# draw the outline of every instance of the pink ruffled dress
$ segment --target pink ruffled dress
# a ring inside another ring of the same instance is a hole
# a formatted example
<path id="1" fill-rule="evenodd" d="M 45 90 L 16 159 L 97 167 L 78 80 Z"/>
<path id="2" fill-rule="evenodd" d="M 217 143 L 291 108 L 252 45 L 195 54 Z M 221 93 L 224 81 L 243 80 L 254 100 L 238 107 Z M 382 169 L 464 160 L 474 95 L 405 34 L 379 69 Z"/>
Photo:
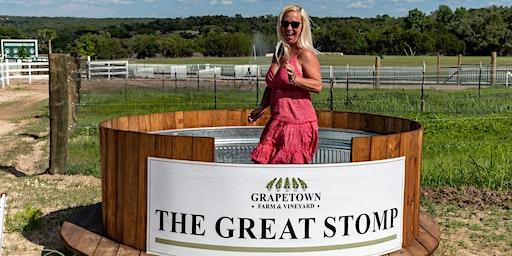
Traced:
<path id="1" fill-rule="evenodd" d="M 251 154 L 252 161 L 256 163 L 267 164 L 303 164 L 311 162 L 318 146 L 318 126 L 316 113 L 313 106 L 309 92 L 290 84 L 285 67 L 280 67 L 274 76 L 270 70 L 267 72 L 266 79 L 267 86 L 271 87 L 270 101 L 271 111 L 271 118 L 264 128 L 259 143 Z M 297 76 L 304 76 L 297 66 L 298 61 L 295 57 L 290 59 L 290 63 L 294 68 Z"/>

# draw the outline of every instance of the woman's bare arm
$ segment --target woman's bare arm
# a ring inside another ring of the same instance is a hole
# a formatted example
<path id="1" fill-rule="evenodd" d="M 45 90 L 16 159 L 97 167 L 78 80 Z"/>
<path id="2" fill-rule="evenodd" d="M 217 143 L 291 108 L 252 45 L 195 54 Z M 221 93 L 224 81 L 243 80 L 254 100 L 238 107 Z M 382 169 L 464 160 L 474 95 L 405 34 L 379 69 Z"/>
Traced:
<path id="1" fill-rule="evenodd" d="M 287 64 L 287 68 L 288 74 L 292 77 L 290 83 L 305 90 L 314 92 L 319 93 L 322 88 L 322 81 L 320 69 L 320 64 L 316 55 L 312 52 L 308 50 L 304 50 L 299 56 L 298 60 L 302 68 L 303 77 L 296 76 L 295 72 L 293 68 L 290 64 Z"/>

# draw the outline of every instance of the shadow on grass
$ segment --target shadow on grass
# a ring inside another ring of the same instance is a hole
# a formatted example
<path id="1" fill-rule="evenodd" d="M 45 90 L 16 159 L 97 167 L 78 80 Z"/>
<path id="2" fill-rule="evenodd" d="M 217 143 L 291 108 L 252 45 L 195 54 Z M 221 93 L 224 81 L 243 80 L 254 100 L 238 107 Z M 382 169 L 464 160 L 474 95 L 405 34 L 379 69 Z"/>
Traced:
<path id="1" fill-rule="evenodd" d="M 98 203 L 93 205 L 89 205 L 65 209 L 52 212 L 42 217 L 40 224 L 38 227 L 31 230 L 25 230 L 21 233 L 25 238 L 33 243 L 44 246 L 44 248 L 41 254 L 46 256 L 69 255 L 75 255 L 72 251 L 61 238 L 60 233 L 61 227 L 64 221 L 69 221 L 78 225 L 84 221 L 80 219 L 83 215 L 82 213 L 88 212 L 92 209 L 99 207 Z"/>

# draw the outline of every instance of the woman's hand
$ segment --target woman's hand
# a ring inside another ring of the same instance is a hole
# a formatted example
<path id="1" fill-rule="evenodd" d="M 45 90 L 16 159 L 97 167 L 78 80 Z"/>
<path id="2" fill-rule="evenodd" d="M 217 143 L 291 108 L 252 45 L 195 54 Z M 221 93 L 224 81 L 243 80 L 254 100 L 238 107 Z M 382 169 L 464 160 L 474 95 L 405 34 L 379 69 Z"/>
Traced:
<path id="1" fill-rule="evenodd" d="M 263 107 L 258 107 L 251 111 L 251 112 L 248 117 L 248 121 L 251 125 L 252 124 L 262 116 L 264 112 L 265 108 Z"/>
<path id="2" fill-rule="evenodd" d="M 294 67 L 287 61 L 286 63 L 285 61 L 285 68 L 288 76 L 289 84 L 294 84 L 296 76 Z"/>

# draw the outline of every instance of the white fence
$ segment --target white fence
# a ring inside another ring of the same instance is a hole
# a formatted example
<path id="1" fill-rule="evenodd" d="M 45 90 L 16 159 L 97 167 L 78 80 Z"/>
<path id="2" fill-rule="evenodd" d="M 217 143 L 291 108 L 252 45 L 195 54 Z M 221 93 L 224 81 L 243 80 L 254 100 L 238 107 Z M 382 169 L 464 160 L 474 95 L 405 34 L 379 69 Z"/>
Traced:
<path id="1" fill-rule="evenodd" d="M 87 75 L 88 79 L 94 78 L 95 77 L 99 77 L 111 79 L 113 77 L 121 77 L 128 78 L 128 61 L 89 61 L 88 64 L 88 71 Z"/>
<path id="2" fill-rule="evenodd" d="M 32 80 L 43 79 L 48 79 L 49 69 L 49 62 L 24 62 L 20 63 L 16 62 L 17 63 L 0 63 L 0 81 L 2 88 L 10 84 L 11 79 L 28 79 L 29 83 L 32 83 Z"/>
<path id="3" fill-rule="evenodd" d="M 377 79 L 383 84 L 416 84 L 420 83 L 442 85 L 462 85 L 491 84 L 491 70 L 490 66 L 468 65 L 457 67 L 416 66 L 390 67 L 382 67 L 377 71 L 374 66 L 347 66 L 321 66 L 321 72 L 325 82 L 331 79 L 341 82 L 350 80 L 351 83 L 373 84 Z M 89 73 L 88 78 L 121 78 L 175 80 L 189 80 L 200 79 L 211 80 L 215 78 L 223 80 L 251 80 L 257 77 L 264 78 L 269 65 L 193 64 L 184 65 L 168 64 L 130 64 L 126 61 L 105 61 L 101 62 L 93 61 L 89 63 Z M 512 67 L 506 66 L 496 67 L 495 80 L 497 84 L 505 84 L 507 77 L 506 73 L 512 71 Z"/>

